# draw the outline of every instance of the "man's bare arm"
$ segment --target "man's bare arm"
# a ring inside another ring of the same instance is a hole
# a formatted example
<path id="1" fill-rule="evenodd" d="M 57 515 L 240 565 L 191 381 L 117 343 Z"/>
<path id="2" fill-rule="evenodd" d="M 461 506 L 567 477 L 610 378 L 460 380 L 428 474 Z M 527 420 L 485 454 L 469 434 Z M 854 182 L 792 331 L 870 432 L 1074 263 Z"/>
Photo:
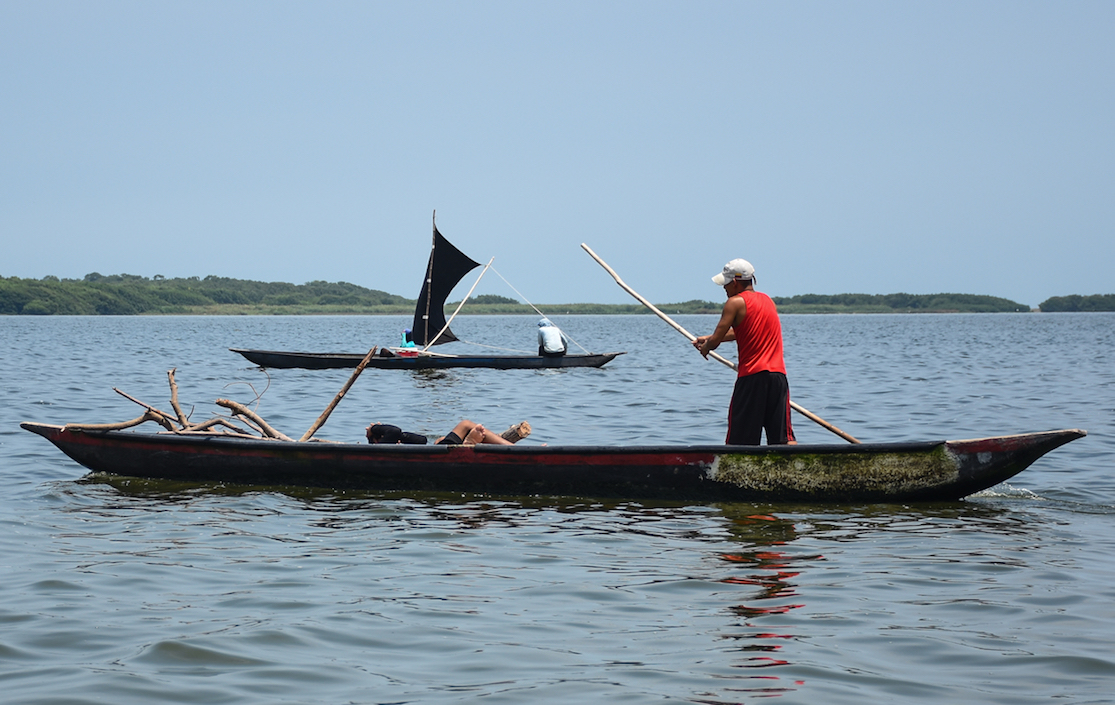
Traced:
<path id="1" fill-rule="evenodd" d="M 736 340 L 733 327 L 742 319 L 746 312 L 746 305 L 742 297 L 734 297 L 724 304 L 721 317 L 712 335 L 698 337 L 693 343 L 703 356 L 707 358 L 709 353 L 726 340 Z"/>

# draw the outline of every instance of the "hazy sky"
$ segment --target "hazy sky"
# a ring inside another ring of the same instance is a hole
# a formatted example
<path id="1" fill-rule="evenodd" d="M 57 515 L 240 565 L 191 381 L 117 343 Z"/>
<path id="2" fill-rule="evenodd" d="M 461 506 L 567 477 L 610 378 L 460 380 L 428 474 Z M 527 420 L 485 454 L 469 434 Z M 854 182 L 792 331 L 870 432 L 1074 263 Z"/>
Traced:
<path id="1" fill-rule="evenodd" d="M 632 301 L 578 246 L 585 241 L 645 297 L 660 303 L 723 297 L 709 279 L 730 258 L 745 257 L 756 266 L 759 288 L 773 295 L 900 292 L 992 294 L 1034 306 L 1052 295 L 1115 293 L 1115 2 L 456 2 L 12 2 L 0 2 L 0 276 L 82 278 L 86 273 L 231 277 L 269 281 L 346 281 L 414 298 L 429 250 L 432 211 L 443 234 L 479 262 L 494 257 L 496 269 L 532 303 Z M 490 273 L 476 293 L 516 294 Z"/>

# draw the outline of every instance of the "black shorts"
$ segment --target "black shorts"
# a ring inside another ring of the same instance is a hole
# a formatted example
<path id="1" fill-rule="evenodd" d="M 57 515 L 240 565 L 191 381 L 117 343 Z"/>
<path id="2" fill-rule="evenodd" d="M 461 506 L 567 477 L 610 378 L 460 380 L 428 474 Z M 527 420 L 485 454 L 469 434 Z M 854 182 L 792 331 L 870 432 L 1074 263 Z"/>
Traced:
<path id="1" fill-rule="evenodd" d="M 730 445 L 760 445 L 762 433 L 765 429 L 767 444 L 785 444 L 794 439 L 790 417 L 789 389 L 786 374 L 766 371 L 737 378 L 728 415 L 728 431 L 726 443 Z"/>
<path id="2" fill-rule="evenodd" d="M 444 445 L 460 445 L 464 442 L 459 436 L 452 431 L 450 431 L 445 437 L 438 441 L 437 444 Z"/>

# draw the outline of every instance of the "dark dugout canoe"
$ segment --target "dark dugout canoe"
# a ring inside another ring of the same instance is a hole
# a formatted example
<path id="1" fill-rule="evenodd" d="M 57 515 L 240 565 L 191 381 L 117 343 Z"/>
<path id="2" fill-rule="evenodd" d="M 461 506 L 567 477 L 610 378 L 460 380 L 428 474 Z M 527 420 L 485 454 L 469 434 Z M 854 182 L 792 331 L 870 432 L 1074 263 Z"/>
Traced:
<path id="1" fill-rule="evenodd" d="M 547 495 L 724 502 L 897 502 L 955 500 L 996 485 L 1022 471 L 1046 453 L 1087 433 L 1074 429 L 969 440 L 907 443 L 775 446 L 495 446 L 382 445 L 260 440 L 201 435 L 120 431 L 78 431 L 55 425 L 24 423 L 20 427 L 43 436 L 77 462 L 95 472 L 188 482 L 395 491 L 447 491 L 511 496 Z"/>
<path id="2" fill-rule="evenodd" d="M 624 352 L 610 352 L 608 353 L 568 354 L 561 356 L 513 355 L 452 355 L 440 354 L 408 356 L 398 355 L 372 356 L 366 368 L 406 370 L 459 368 L 527 369 L 582 367 L 600 367 Z M 239 353 L 251 362 L 262 367 L 282 369 L 300 368 L 305 369 L 324 369 L 355 368 L 364 357 L 364 353 L 318 353 L 273 351 L 230 348 L 232 352 Z"/>

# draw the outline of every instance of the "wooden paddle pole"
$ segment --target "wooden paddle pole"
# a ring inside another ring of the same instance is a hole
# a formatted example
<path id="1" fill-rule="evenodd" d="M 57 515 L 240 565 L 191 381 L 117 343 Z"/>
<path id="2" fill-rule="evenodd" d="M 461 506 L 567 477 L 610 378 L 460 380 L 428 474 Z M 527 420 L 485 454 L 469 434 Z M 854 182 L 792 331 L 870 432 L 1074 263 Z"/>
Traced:
<path id="1" fill-rule="evenodd" d="M 582 243 L 581 247 L 614 278 L 618 285 L 692 342 L 697 336 L 695 336 L 627 285 L 613 269 L 597 255 L 592 250 L 587 244 Z M 851 443 L 861 443 L 859 440 L 797 404 L 791 400 L 790 407 L 807 418 Z M 734 370 L 738 369 L 735 363 L 712 351 L 710 356 Z"/>
<path id="2" fill-rule="evenodd" d="M 300 437 L 299 441 L 302 442 L 308 441 L 325 422 L 338 404 L 343 398 L 377 351 L 377 347 L 373 346 L 361 361 L 349 378 L 327 407 L 307 431 Z"/>

